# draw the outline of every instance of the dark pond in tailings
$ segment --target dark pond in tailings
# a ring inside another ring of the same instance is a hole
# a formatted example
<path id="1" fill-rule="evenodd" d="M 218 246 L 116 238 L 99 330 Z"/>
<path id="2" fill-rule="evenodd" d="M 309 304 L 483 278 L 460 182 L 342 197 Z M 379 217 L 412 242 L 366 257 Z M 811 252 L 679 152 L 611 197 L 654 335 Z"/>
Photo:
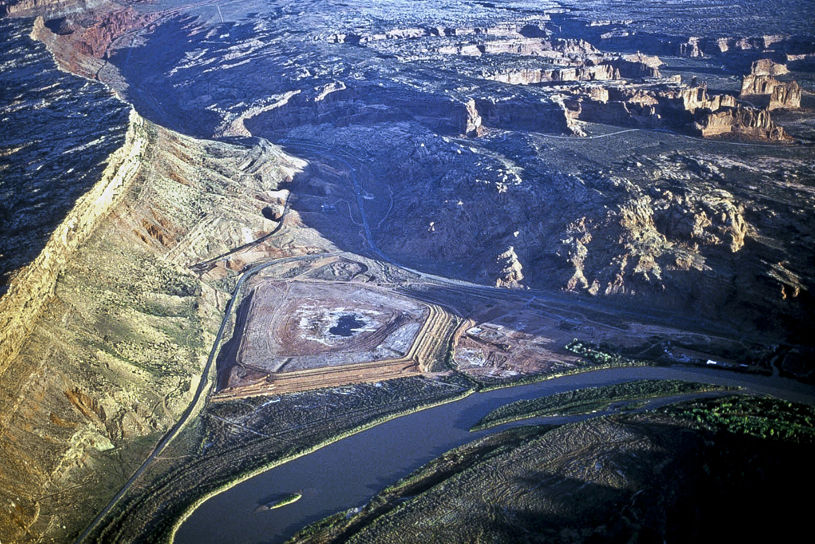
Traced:
<path id="1" fill-rule="evenodd" d="M 766 393 L 797 402 L 813 402 L 813 388 L 786 379 L 767 379 L 711 369 L 687 369 L 646 367 L 597 371 L 534 384 L 472 395 L 461 400 L 391 420 L 366 431 L 351 436 L 256 476 L 204 502 L 181 526 L 175 537 L 176 544 L 241 543 L 281 543 L 307 524 L 339 511 L 365 504 L 373 494 L 448 450 L 494 430 L 469 433 L 468 429 L 491 410 L 512 401 L 541 396 L 588 386 L 597 386 L 637 379 L 677 379 L 743 386 L 753 392 Z M 260 513 L 252 514 L 272 493 L 302 493 L 301 500 L 284 507 Z M 572 418 L 547 418 L 549 424 L 576 420 Z"/>
<path id="2" fill-rule="evenodd" d="M 352 336 L 354 332 L 364 327 L 366 323 L 358 318 L 358 316 L 354 314 L 347 314 L 340 317 L 337 324 L 329 329 L 329 333 L 334 335 L 346 337 Z"/>

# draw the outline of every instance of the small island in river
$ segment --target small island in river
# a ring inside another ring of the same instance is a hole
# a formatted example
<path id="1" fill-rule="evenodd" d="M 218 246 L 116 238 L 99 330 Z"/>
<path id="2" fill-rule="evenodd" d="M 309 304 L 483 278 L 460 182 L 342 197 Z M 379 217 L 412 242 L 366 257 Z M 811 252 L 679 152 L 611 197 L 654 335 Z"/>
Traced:
<path id="1" fill-rule="evenodd" d="M 299 500 L 303 495 L 299 493 L 291 493 L 281 496 L 280 498 L 258 505 L 254 512 L 255 513 L 260 513 L 276 509 L 293 503 Z"/>

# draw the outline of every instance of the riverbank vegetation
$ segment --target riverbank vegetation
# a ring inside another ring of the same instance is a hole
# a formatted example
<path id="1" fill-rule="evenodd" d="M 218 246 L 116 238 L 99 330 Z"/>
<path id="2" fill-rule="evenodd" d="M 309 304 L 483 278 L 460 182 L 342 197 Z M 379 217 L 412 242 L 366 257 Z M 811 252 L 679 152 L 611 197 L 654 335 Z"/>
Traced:
<path id="1" fill-rule="evenodd" d="M 490 412 L 469 430 L 478 431 L 506 423 L 535 417 L 579 415 L 608 409 L 613 404 L 633 401 L 727 389 L 721 386 L 710 384 L 677 380 L 638 380 L 618 384 L 574 390 L 538 398 L 517 401 L 500 407 Z"/>
<path id="2" fill-rule="evenodd" d="M 673 417 L 686 418 L 708 428 L 765 439 L 770 439 L 806 443 L 815 443 L 815 407 L 807 405 L 797 404 L 768 397 L 764 398 L 734 396 L 718 399 L 698 399 L 680 404 L 665 407 L 660 411 Z"/>
<path id="3" fill-rule="evenodd" d="M 288 543 L 353 543 L 510 542 L 677 542 L 769 539 L 774 536 L 786 539 L 806 529 L 808 504 L 789 491 L 815 485 L 815 474 L 808 468 L 814 445 L 795 439 L 778 439 L 779 434 L 761 436 L 697 421 L 702 409 L 718 414 L 759 413 L 763 410 L 777 414 L 774 425 L 781 421 L 811 428 L 810 408 L 771 399 L 736 396 L 688 401 L 658 411 L 610 415 L 559 426 L 527 426 L 496 433 L 450 451 L 375 496 L 366 506 L 334 515 L 301 531 Z"/>
<path id="4" fill-rule="evenodd" d="M 260 513 L 276 509 L 296 502 L 302 498 L 302 493 L 290 493 L 278 498 L 270 501 L 264 504 L 260 504 L 254 511 L 256 513 Z"/>
<path id="5" fill-rule="evenodd" d="M 469 395 L 473 390 L 470 383 L 455 376 L 439 379 L 407 378 L 372 384 L 360 384 L 271 397 L 261 397 L 211 404 L 203 411 L 198 421 L 183 431 L 144 477 L 146 484 L 131 490 L 108 516 L 103 529 L 89 536 L 95 541 L 169 542 L 183 519 L 206 499 L 268 469 L 387 420 Z"/>
<path id="6" fill-rule="evenodd" d="M 388 487 L 378 494 L 364 507 L 338 513 L 306 527 L 289 540 L 288 544 L 323 542 L 341 542 L 348 538 L 367 524 L 397 508 L 406 501 L 418 496 L 457 474 L 535 438 L 557 427 L 541 425 L 533 427 L 521 427 L 487 436 L 451 450 L 431 461 L 403 479 Z"/>

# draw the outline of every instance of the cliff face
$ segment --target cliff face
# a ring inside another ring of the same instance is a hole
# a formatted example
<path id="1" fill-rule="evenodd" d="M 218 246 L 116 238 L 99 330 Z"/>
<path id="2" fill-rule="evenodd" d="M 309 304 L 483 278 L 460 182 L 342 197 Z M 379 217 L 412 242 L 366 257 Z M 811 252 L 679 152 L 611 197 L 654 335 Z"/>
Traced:
<path id="1" fill-rule="evenodd" d="M 22 271 L 18 272 L 10 284 L 7 292 L 0 300 L 0 374 L 5 371 L 13 358 L 19 351 L 22 343 L 46 304 L 53 295 L 57 278 L 74 252 L 92 233 L 99 224 L 122 198 L 139 167 L 146 143 L 142 120 L 135 111 L 131 111 L 129 128 L 124 145 L 111 156 L 99 182 L 79 200 L 64 220 L 56 229 L 40 255 Z"/>
<path id="2" fill-rule="evenodd" d="M 709 95 L 705 86 L 658 90 L 625 86 L 606 90 L 601 93 L 580 91 L 564 100 L 569 119 L 646 128 L 670 128 L 705 137 L 716 137 L 727 136 L 778 141 L 785 139 L 783 128 L 774 123 L 768 109 L 746 108 L 737 103 L 733 96 L 723 94 Z M 788 104 L 785 84 L 774 90 L 775 102 Z M 800 91 L 796 84 L 789 93 L 793 94 Z"/>
<path id="3" fill-rule="evenodd" d="M 122 106 L 105 91 L 103 99 L 77 110 L 92 114 L 93 123 L 76 120 L 46 143 L 56 154 L 61 172 L 75 165 L 99 177 L 67 210 L 36 257 L 16 271 L 0 301 L 0 541 L 34 540 L 56 542 L 71 540 L 102 507 L 161 435 L 187 406 L 220 319 L 229 284 L 218 283 L 244 260 L 282 253 L 280 245 L 262 245 L 209 267 L 202 279 L 187 267 L 269 233 L 277 224 L 263 210 L 287 199 L 281 187 L 306 166 L 261 139 L 247 147 L 195 140 L 151 125 L 132 110 L 121 141 L 104 121 Z M 49 200 L 67 200 L 59 179 L 44 178 L 51 166 L 40 151 L 41 168 L 18 171 L 21 185 L 32 179 L 40 184 L 25 193 L 49 195 Z M 63 76 L 62 72 L 37 69 L 40 61 L 33 56 L 29 62 L 44 89 L 62 89 L 53 80 Z M 104 162 L 91 146 L 95 140 L 121 143 Z M 64 44 L 39 21 L 34 33 L 55 48 Z M 14 221 L 39 217 L 21 205 Z M 98 173 L 84 165 L 83 159 L 106 164 Z M 100 86 L 80 79 L 79 88 L 95 89 Z M 105 132 L 102 137 L 92 132 L 85 142 L 85 127 Z M 33 148 L 16 143 L 12 152 Z M 27 128 L 46 134 L 48 126 Z M 28 133 L 14 128 L 21 139 Z M 62 112 L 53 100 L 50 108 Z M 60 107 L 71 112 L 72 103 Z"/>
<path id="4" fill-rule="evenodd" d="M 109 49 L 116 39 L 128 32 L 146 26 L 157 18 L 156 14 L 139 13 L 131 8 L 112 7 L 108 10 L 97 12 L 70 14 L 64 17 L 50 20 L 47 27 L 42 16 L 37 16 L 30 36 L 47 45 L 62 69 L 92 79 L 99 79 L 99 73 L 110 53 Z"/>
<path id="5" fill-rule="evenodd" d="M 782 109 L 787 110 L 800 108 L 802 90 L 799 84 L 793 81 L 783 85 L 779 85 L 775 86 L 771 94 L 768 110 Z"/>
<path id="6" fill-rule="evenodd" d="M 211 266 L 201 277 L 188 267 L 268 233 L 277 224 L 264 216 L 263 209 L 281 200 L 280 188 L 305 166 L 262 140 L 249 147 L 194 140 L 149 124 L 134 115 L 132 134 L 107 178 L 82 199 L 57 231 L 44 252 L 15 282 L 2 303 L 4 366 L 0 372 L 0 529 L 4 543 L 26 537 L 52 541 L 68 541 L 96 514 L 141 461 L 164 430 L 176 421 L 196 387 L 228 294 L 229 283 L 221 284 L 230 264 L 240 269 L 252 252 L 244 252 Z M 255 247 L 255 257 L 275 255 L 283 251 L 277 244 Z M 24 349 L 10 350 L 24 341 Z"/>
<path id="7" fill-rule="evenodd" d="M 800 36 L 778 35 L 762 35 L 764 36 L 719 37 L 715 38 L 699 37 L 690 37 L 679 43 L 676 52 L 680 56 L 695 58 L 712 56 L 716 57 L 734 53 L 747 52 L 762 53 L 780 51 L 796 50 L 800 48 L 800 41 L 807 38 Z"/>
<path id="8" fill-rule="evenodd" d="M 9 16 L 20 17 L 33 16 L 46 14 L 53 16 L 87 10 L 94 8 L 109 2 L 109 0 L 2 0 L 0 3 L 0 16 Z"/>
<path id="9" fill-rule="evenodd" d="M 785 64 L 778 63 L 768 58 L 764 58 L 754 61 L 751 65 L 751 74 L 756 75 L 762 75 L 775 76 L 787 74 L 789 70 Z"/>
<path id="10" fill-rule="evenodd" d="M 769 96 L 769 101 L 768 110 L 783 109 L 787 110 L 800 108 L 802 88 L 796 81 L 782 82 L 769 75 L 764 75 L 750 74 L 743 78 L 741 93 L 742 98 L 750 99 L 757 96 Z"/>
<path id="11" fill-rule="evenodd" d="M 521 288 L 524 277 L 523 272 L 523 268 L 515 251 L 511 245 L 507 250 L 497 256 L 494 268 L 495 284 L 496 287 L 512 288 Z"/>
<path id="12" fill-rule="evenodd" d="M 0 298 L 13 273 L 33 261 L 41 252 L 54 230 L 81 198 L 98 183 L 108 162 L 125 143 L 130 122 L 130 107 L 114 97 L 106 87 L 60 70 L 46 46 L 31 38 L 30 22 L 5 18 L 0 21 L 0 37 L 8 47 L 0 54 L 0 87 L 6 91 L 0 99 L 0 116 L 3 126 L 0 142 L 0 169 L 2 173 L 2 196 L 0 205 Z M 91 117 L 95 122 L 82 122 Z"/>
<path id="13" fill-rule="evenodd" d="M 779 141 L 785 138 L 783 128 L 776 125 L 772 120 L 768 111 L 743 108 L 725 108 L 716 111 L 703 113 L 696 122 L 696 126 L 703 137 L 713 137 L 727 135 L 740 135 L 763 140 L 774 140 Z"/>

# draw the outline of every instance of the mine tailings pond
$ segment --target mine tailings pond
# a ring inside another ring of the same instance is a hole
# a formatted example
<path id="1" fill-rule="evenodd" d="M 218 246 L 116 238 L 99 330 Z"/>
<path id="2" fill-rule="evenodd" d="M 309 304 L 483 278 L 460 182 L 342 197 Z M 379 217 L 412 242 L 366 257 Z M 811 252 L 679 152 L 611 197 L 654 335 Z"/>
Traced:
<path id="1" fill-rule="evenodd" d="M 767 394 L 793 402 L 815 404 L 815 388 L 788 379 L 763 377 L 705 368 L 678 367 L 674 368 L 634 367 L 589 372 L 527 385 L 474 394 L 460 400 L 400 417 L 348 437 L 251 478 L 204 502 L 180 527 L 175 537 L 175 544 L 238 543 L 269 544 L 285 541 L 306 525 L 337 512 L 364 505 L 375 494 L 446 451 L 485 435 L 514 425 L 536 423 L 565 423 L 591 416 L 531 419 L 470 434 L 468 429 L 491 410 L 513 401 L 538 397 L 589 386 L 598 386 L 640 379 L 677 379 L 743 387 L 750 393 Z M 303 494 L 297 502 L 273 510 L 254 512 L 270 498 L 294 493 Z M 669 402 L 661 398 L 648 406 L 652 407 Z"/>
<path id="2" fill-rule="evenodd" d="M 336 326 L 329 329 L 329 333 L 335 335 L 346 337 L 352 336 L 354 332 L 362 328 L 367 324 L 363 321 L 359 320 L 357 316 L 352 314 L 341 315 Z"/>

